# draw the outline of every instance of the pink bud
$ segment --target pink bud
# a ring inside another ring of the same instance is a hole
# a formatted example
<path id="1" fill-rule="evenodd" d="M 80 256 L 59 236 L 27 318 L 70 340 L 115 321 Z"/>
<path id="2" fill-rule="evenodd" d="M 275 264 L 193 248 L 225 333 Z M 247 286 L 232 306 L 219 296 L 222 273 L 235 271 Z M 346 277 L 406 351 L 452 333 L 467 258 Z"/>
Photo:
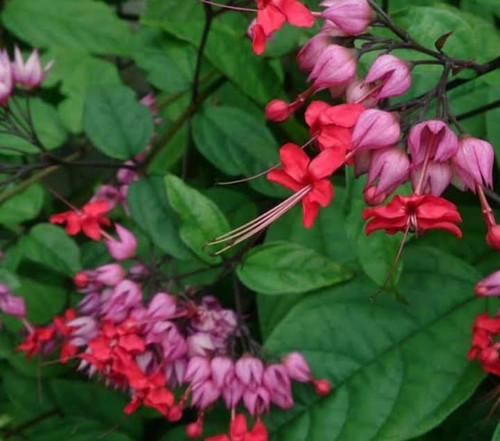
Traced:
<path id="1" fill-rule="evenodd" d="M 311 372 L 308 364 L 304 358 L 300 353 L 296 352 L 292 352 L 283 358 L 282 362 L 290 378 L 300 382 L 306 382 L 310 381 L 311 377 Z"/>
<path id="2" fill-rule="evenodd" d="M 211 367 L 210 362 L 206 357 L 195 356 L 189 360 L 184 377 L 184 381 L 193 384 L 203 382 L 207 380 L 211 377 Z"/>
<path id="3" fill-rule="evenodd" d="M 331 45 L 323 50 L 316 63 L 311 73 L 308 78 L 308 82 L 314 79 L 314 86 L 316 90 L 347 84 L 355 75 L 357 64 L 357 54 L 356 50 L 348 49 L 338 45 Z"/>
<path id="4" fill-rule="evenodd" d="M 167 365 L 165 369 L 165 375 L 167 379 L 168 383 L 172 388 L 180 386 L 183 383 L 187 366 L 187 361 L 183 359 L 179 359 L 172 362 Z"/>
<path id="5" fill-rule="evenodd" d="M 205 409 L 215 402 L 220 396 L 221 392 L 215 385 L 212 381 L 208 380 L 207 381 L 195 383 L 192 390 L 192 406 L 196 406 L 201 409 Z"/>
<path id="6" fill-rule="evenodd" d="M 331 391 L 331 385 L 329 381 L 325 379 L 320 379 L 318 380 L 314 380 L 313 383 L 316 393 L 321 396 L 325 396 L 329 394 Z"/>
<path id="7" fill-rule="evenodd" d="M 8 54 L 4 49 L 0 53 L 0 105 L 4 106 L 6 105 L 11 94 L 13 89 L 12 70 L 11 65 Z"/>
<path id="8" fill-rule="evenodd" d="M 215 349 L 214 343 L 210 335 L 210 334 L 198 332 L 192 335 L 187 338 L 187 342 L 190 356 L 206 356 L 212 354 Z"/>
<path id="9" fill-rule="evenodd" d="M 202 436 L 203 432 L 203 424 L 202 420 L 198 420 L 198 421 L 191 423 L 186 426 L 186 434 L 188 438 L 197 438 Z"/>
<path id="10" fill-rule="evenodd" d="M 116 176 L 119 183 L 119 184 L 124 185 L 128 185 L 137 179 L 138 175 L 136 171 L 130 168 L 126 167 L 119 169 Z M 134 166 L 136 162 L 132 161 L 128 161 L 124 163 L 127 165 Z"/>
<path id="11" fill-rule="evenodd" d="M 176 312 L 177 306 L 175 297 L 171 295 L 164 293 L 156 293 L 151 299 L 149 303 L 147 313 L 149 320 L 158 321 L 168 320 L 174 316 Z"/>
<path id="12" fill-rule="evenodd" d="M 237 376 L 243 385 L 253 388 L 258 387 L 262 382 L 264 370 L 264 366 L 261 360 L 255 357 L 246 355 L 242 357 L 236 362 L 235 369 L 236 376 Z"/>
<path id="13" fill-rule="evenodd" d="M 91 277 L 89 275 L 86 271 L 80 271 L 74 275 L 73 281 L 77 288 L 86 288 L 91 281 Z"/>
<path id="14" fill-rule="evenodd" d="M 488 232 L 486 237 L 486 241 L 491 248 L 495 249 L 500 250 L 500 225 L 494 225 L 490 227 L 489 226 Z"/>
<path id="15" fill-rule="evenodd" d="M 377 187 L 375 186 L 366 186 L 364 190 L 363 191 L 363 197 L 364 199 L 366 204 L 370 206 L 375 206 L 379 205 L 386 199 L 388 195 L 384 192 L 378 192 Z"/>
<path id="16" fill-rule="evenodd" d="M 448 164 L 431 161 L 428 165 L 425 177 L 423 179 L 423 184 L 422 188 L 425 193 L 429 193 L 437 197 L 441 195 L 451 182 L 452 176 L 452 172 L 451 168 Z M 421 175 L 422 166 L 418 166 L 412 170 L 411 175 L 412 185 L 415 190 Z"/>
<path id="17" fill-rule="evenodd" d="M 458 141 L 457 137 L 444 122 L 437 120 L 430 120 L 418 124 L 411 129 L 408 138 L 408 144 L 412 158 L 412 164 L 415 166 L 420 164 L 424 161 L 427 151 L 431 160 L 439 162 L 443 162 L 455 156 L 458 150 Z"/>
<path id="18" fill-rule="evenodd" d="M 79 317 L 75 319 L 68 322 L 67 325 L 72 328 L 71 335 L 71 344 L 77 346 L 83 346 L 96 337 L 98 333 L 98 327 L 96 321 L 91 317 L 85 316 L 83 317 Z"/>
<path id="19" fill-rule="evenodd" d="M 181 420 L 183 411 L 184 410 L 182 406 L 180 404 L 176 404 L 169 409 L 168 412 L 167 418 L 169 422 L 174 423 Z"/>
<path id="20" fill-rule="evenodd" d="M 290 107 L 288 103 L 283 100 L 278 99 L 274 99 L 268 103 L 265 109 L 266 118 L 271 121 L 278 122 L 282 122 L 288 119 L 290 115 Z"/>
<path id="21" fill-rule="evenodd" d="M 15 61 L 12 65 L 12 73 L 13 79 L 16 83 L 29 90 L 38 87 L 43 81 L 52 67 L 54 63 L 53 61 L 49 62 L 46 67 L 42 70 L 39 57 L 38 50 L 34 50 L 25 63 L 24 62 L 19 48 L 16 45 L 15 50 Z"/>
<path id="22" fill-rule="evenodd" d="M 394 145 L 399 141 L 400 131 L 399 119 L 396 114 L 376 109 L 368 109 L 361 114 L 354 128 L 352 138 L 353 150 L 358 151 L 366 149 L 376 149 L 385 148 Z"/>
<path id="23" fill-rule="evenodd" d="M 476 284 L 474 291 L 477 296 L 500 296 L 500 271 L 496 271 Z"/>
<path id="24" fill-rule="evenodd" d="M 374 97 L 379 100 L 404 94 L 410 88 L 411 82 L 411 74 L 410 65 L 406 62 L 392 55 L 380 55 L 373 63 L 364 81 L 365 84 L 369 84 L 379 82 L 376 86 Z"/>
<path id="25" fill-rule="evenodd" d="M 115 286 L 122 281 L 125 277 L 125 272 L 121 265 L 117 264 L 109 264 L 98 267 L 95 271 L 95 275 L 94 280 L 99 283 L 109 286 Z"/>
<path id="26" fill-rule="evenodd" d="M 266 367 L 264 374 L 263 381 L 264 386 L 271 392 L 271 396 L 274 393 L 278 393 L 283 395 L 287 395 L 291 393 L 291 382 L 289 377 L 285 366 L 280 364 L 273 364 Z"/>
<path id="27" fill-rule="evenodd" d="M 218 388 L 222 389 L 228 384 L 229 384 L 234 376 L 234 363 L 229 357 L 219 356 L 212 359 L 211 364 L 211 373 L 213 380 L 215 384 Z"/>
<path id="28" fill-rule="evenodd" d="M 139 262 L 135 262 L 130 266 L 129 271 L 130 275 L 135 279 L 141 279 L 149 275 L 149 270 L 144 264 Z"/>
<path id="29" fill-rule="evenodd" d="M 248 388 L 245 392 L 243 396 L 243 401 L 249 413 L 253 416 L 265 412 L 269 411 L 270 400 L 270 396 L 269 392 L 266 388 L 262 387 L 257 387 L 256 389 Z"/>
<path id="30" fill-rule="evenodd" d="M 336 28 L 331 22 L 325 22 L 325 23 L 320 32 L 307 41 L 298 53 L 297 58 L 298 65 L 301 70 L 307 72 L 312 70 L 316 64 L 318 59 L 323 51 L 332 44 L 336 43 L 337 37 L 345 36 L 345 33 Z"/>
<path id="31" fill-rule="evenodd" d="M 23 298 L 12 295 L 9 289 L 6 285 L 0 285 L 0 310 L 5 314 L 20 318 L 26 318 L 26 311 L 25 302 Z"/>
<path id="32" fill-rule="evenodd" d="M 452 164 L 453 168 L 465 184 L 472 192 L 476 193 L 476 185 L 492 187 L 492 174 L 494 159 L 494 151 L 491 144 L 483 140 L 470 137 L 464 137 L 459 140 L 457 153 L 452 160 Z"/>
<path id="33" fill-rule="evenodd" d="M 331 21 L 341 30 L 350 35 L 356 35 L 362 33 L 367 30 L 373 18 L 371 8 L 366 0 L 325 0 L 319 5 L 328 8 L 321 13 L 321 17 Z"/>
<path id="34" fill-rule="evenodd" d="M 124 201 L 124 199 L 120 191 L 120 189 L 110 185 L 102 185 L 94 195 L 91 199 L 91 202 L 96 201 L 106 201 L 108 204 L 108 211 L 110 211 L 118 205 Z"/>
<path id="35" fill-rule="evenodd" d="M 242 398 L 245 389 L 244 387 L 236 376 L 234 376 L 227 386 L 225 386 L 222 391 L 223 397 L 227 408 L 232 409 L 236 408 L 236 407 Z"/>
<path id="36" fill-rule="evenodd" d="M 137 240 L 135 236 L 128 230 L 119 224 L 115 224 L 116 232 L 119 236 L 119 240 L 106 238 L 105 243 L 111 256 L 117 260 L 124 260 L 128 259 L 132 257 L 136 254 L 137 244 Z"/>
<path id="37" fill-rule="evenodd" d="M 387 196 L 393 192 L 397 187 L 403 183 L 409 178 L 410 162 L 406 153 L 401 149 L 397 147 L 390 147 L 385 149 L 375 150 L 372 155 L 368 175 L 367 185 L 371 185 L 377 178 L 376 192 L 373 196 L 374 198 L 383 192 Z"/>
<path id="38" fill-rule="evenodd" d="M 345 93 L 346 93 L 346 99 L 347 103 L 357 103 L 361 104 L 366 108 L 370 108 L 375 107 L 378 101 L 374 94 L 374 86 L 365 84 L 363 80 L 359 78 L 356 78 L 348 83 Z"/>

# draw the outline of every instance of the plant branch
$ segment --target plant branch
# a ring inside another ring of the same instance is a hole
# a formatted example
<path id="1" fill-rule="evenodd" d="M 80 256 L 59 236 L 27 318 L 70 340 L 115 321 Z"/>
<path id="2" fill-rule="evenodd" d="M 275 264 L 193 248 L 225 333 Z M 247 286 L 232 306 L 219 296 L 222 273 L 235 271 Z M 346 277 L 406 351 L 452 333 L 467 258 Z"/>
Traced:
<path id="1" fill-rule="evenodd" d="M 491 103 L 472 110 L 463 113 L 459 115 L 457 115 L 457 120 L 462 120 L 467 119 L 486 112 L 493 109 L 500 107 L 500 99 Z"/>

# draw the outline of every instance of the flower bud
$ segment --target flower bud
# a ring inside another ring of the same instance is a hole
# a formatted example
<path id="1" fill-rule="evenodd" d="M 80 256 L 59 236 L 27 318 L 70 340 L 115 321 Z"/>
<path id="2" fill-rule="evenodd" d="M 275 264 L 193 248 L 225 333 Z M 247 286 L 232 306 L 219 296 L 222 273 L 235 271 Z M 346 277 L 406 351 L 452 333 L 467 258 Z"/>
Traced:
<path id="1" fill-rule="evenodd" d="M 0 105 L 4 106 L 6 105 L 11 94 L 13 89 L 12 70 L 11 65 L 8 54 L 4 49 L 0 53 Z"/>
<path id="2" fill-rule="evenodd" d="M 310 381 L 311 377 L 311 373 L 309 365 L 301 354 L 297 352 L 292 352 L 283 358 L 282 362 L 290 378 L 300 382 L 306 382 Z"/>
<path id="3" fill-rule="evenodd" d="M 313 84 L 316 90 L 347 84 L 355 75 L 357 64 L 357 54 L 356 50 L 348 49 L 338 45 L 331 45 L 323 50 L 316 63 L 311 73 L 308 78 L 308 81 L 315 80 Z"/>
<path id="4" fill-rule="evenodd" d="M 106 238 L 105 243 L 111 256 L 117 260 L 124 260 L 128 259 L 132 257 L 136 254 L 137 244 L 137 239 L 130 231 L 118 224 L 115 224 L 116 232 L 119 236 L 119 240 Z"/>
<path id="5" fill-rule="evenodd" d="M 363 191 L 363 197 L 364 199 L 366 204 L 370 206 L 375 206 L 379 205 L 387 198 L 388 194 L 384 192 L 380 192 L 378 191 L 376 186 L 374 185 L 372 186 L 366 186 L 364 190 Z"/>
<path id="6" fill-rule="evenodd" d="M 184 381 L 193 384 L 203 382 L 211 377 L 211 368 L 210 361 L 206 357 L 196 356 L 190 359 L 187 366 L 184 378 Z"/>
<path id="7" fill-rule="evenodd" d="M 290 394 L 291 388 L 291 382 L 287 371 L 285 366 L 281 364 L 273 364 L 266 367 L 263 378 L 263 384 L 271 393 L 276 392 L 283 395 L 287 395 Z"/>
<path id="8" fill-rule="evenodd" d="M 187 340 L 189 351 L 189 356 L 202 356 L 206 357 L 213 353 L 215 346 L 211 336 L 206 333 L 198 332 L 188 337 Z"/>
<path id="9" fill-rule="evenodd" d="M 0 310 L 5 314 L 20 318 L 26 318 L 26 308 L 24 298 L 12 295 L 9 289 L 6 285 L 0 285 Z"/>
<path id="10" fill-rule="evenodd" d="M 410 131 L 408 138 L 408 144 L 412 159 L 413 166 L 419 165 L 424 161 L 427 151 L 431 160 L 439 162 L 443 162 L 450 159 L 457 154 L 458 148 L 458 138 L 444 122 L 437 120 L 429 120 L 415 125 Z"/>
<path id="11" fill-rule="evenodd" d="M 191 423 L 186 426 L 186 434 L 188 438 L 197 438 L 202 436 L 203 432 L 203 424 L 202 420 L 198 420 L 198 421 Z"/>
<path id="12" fill-rule="evenodd" d="M 270 393 L 266 388 L 261 386 L 256 388 L 248 388 L 245 392 L 243 396 L 243 401 L 249 413 L 253 416 L 257 415 L 258 413 L 265 412 L 269 411 L 270 401 Z"/>
<path id="13" fill-rule="evenodd" d="M 411 82 L 411 74 L 410 65 L 406 62 L 392 55 L 380 55 L 373 63 L 364 81 L 368 85 L 376 82 L 380 82 L 374 87 L 376 88 L 373 97 L 379 100 L 404 94 L 410 88 Z"/>
<path id="14" fill-rule="evenodd" d="M 329 394 L 331 391 L 331 385 L 329 381 L 325 379 L 320 379 L 318 380 L 313 380 L 313 383 L 316 393 L 321 396 L 325 396 Z"/>
<path id="15" fill-rule="evenodd" d="M 232 409 L 236 408 L 241 399 L 242 399 L 245 388 L 236 376 L 233 376 L 232 380 L 222 389 L 223 398 L 227 408 Z"/>
<path id="16" fill-rule="evenodd" d="M 486 241 L 491 248 L 495 249 L 500 250 L 500 225 L 494 225 L 489 228 L 486 238 Z"/>
<path id="17" fill-rule="evenodd" d="M 124 185 L 128 185 L 132 183 L 133 181 L 137 179 L 138 175 L 136 171 L 130 168 L 126 167 L 119 169 L 116 176 L 119 183 L 119 184 Z M 128 161 L 124 164 L 132 166 L 136 163 L 132 161 Z"/>
<path id="18" fill-rule="evenodd" d="M 357 103 L 361 104 L 366 108 L 371 108 L 376 106 L 378 100 L 373 95 L 374 86 L 365 84 L 363 80 L 359 78 L 355 78 L 348 84 L 345 91 L 347 103 Z"/>
<path id="19" fill-rule="evenodd" d="M 353 130 L 352 140 L 353 150 L 358 151 L 366 149 L 376 149 L 385 148 L 394 145 L 399 141 L 400 131 L 399 119 L 396 114 L 376 109 L 368 109 L 361 114 Z"/>
<path id="20" fill-rule="evenodd" d="M 120 189 L 110 185 L 102 185 L 97 191 L 91 199 L 91 202 L 96 201 L 106 201 L 108 204 L 108 210 L 110 211 L 118 205 L 123 202 L 124 199 L 120 191 Z"/>
<path id="21" fill-rule="evenodd" d="M 210 379 L 206 381 L 195 383 L 192 389 L 192 406 L 196 406 L 201 409 L 205 409 L 215 402 L 220 396 L 221 392 Z"/>
<path id="22" fill-rule="evenodd" d="M 319 5 L 328 8 L 321 13 L 321 17 L 331 21 L 342 31 L 349 35 L 356 35 L 362 33 L 367 30 L 373 18 L 372 10 L 366 0 L 325 0 Z"/>
<path id="23" fill-rule="evenodd" d="M 215 384 L 218 388 L 223 389 L 226 385 L 230 383 L 234 375 L 234 363 L 229 357 L 219 356 L 211 359 L 211 373 L 213 380 Z"/>
<path id="24" fill-rule="evenodd" d="M 167 418 L 169 422 L 177 422 L 182 419 L 183 413 L 183 407 L 180 405 L 173 405 L 168 411 L 168 413 Z"/>
<path id="25" fill-rule="evenodd" d="M 236 375 L 244 386 L 255 388 L 259 386 L 262 382 L 264 370 L 264 366 L 261 360 L 257 358 L 252 356 L 247 355 L 242 357 L 236 362 L 235 367 L 235 371 Z"/>
<path id="26" fill-rule="evenodd" d="M 428 164 L 425 176 L 423 178 L 423 182 L 422 189 L 424 193 L 429 193 L 437 197 L 441 195 L 451 182 L 452 176 L 452 171 L 450 166 L 445 163 L 433 162 L 433 161 Z M 412 170 L 411 175 L 412 185 L 415 190 L 420 179 L 422 168 L 422 166 L 418 166 Z"/>
<path id="27" fill-rule="evenodd" d="M 94 280 L 99 283 L 109 286 L 115 286 L 122 281 L 125 277 L 125 272 L 121 265 L 114 263 L 116 264 L 109 264 L 98 267 L 95 271 L 96 275 L 95 274 Z"/>
<path id="28" fill-rule="evenodd" d="M 77 346 L 83 346 L 93 339 L 98 335 L 98 327 L 96 321 L 92 317 L 86 316 L 82 316 L 84 317 L 79 317 L 68 322 L 67 325 L 72 328 L 71 335 L 71 344 Z"/>
<path id="29" fill-rule="evenodd" d="M 12 75 L 14 82 L 29 90 L 38 87 L 43 81 L 49 72 L 53 65 L 54 61 L 49 62 L 42 70 L 38 50 L 34 49 L 25 64 L 19 49 L 16 45 L 15 50 L 15 60 L 12 64 Z"/>
<path id="30" fill-rule="evenodd" d="M 368 176 L 367 185 L 371 185 L 377 178 L 378 180 L 373 198 L 383 193 L 387 196 L 393 192 L 399 186 L 409 178 L 410 162 L 406 153 L 401 149 L 396 146 L 373 151 L 371 158 Z"/>
<path id="31" fill-rule="evenodd" d="M 171 318 L 175 315 L 177 307 L 176 301 L 175 297 L 165 293 L 156 293 L 151 299 L 148 306 L 147 313 L 148 319 L 154 321 L 162 321 L 167 320 Z"/>
<path id="32" fill-rule="evenodd" d="M 288 119 L 291 113 L 289 104 L 283 100 L 278 99 L 274 99 L 268 103 L 265 109 L 266 118 L 271 121 L 278 122 L 282 122 Z"/>
<path id="33" fill-rule="evenodd" d="M 476 284 L 474 291 L 477 296 L 500 296 L 500 271 L 496 271 Z"/>
<path id="34" fill-rule="evenodd" d="M 91 277 L 89 275 L 86 271 L 80 271 L 74 275 L 73 281 L 77 288 L 86 288 L 91 281 Z"/>
<path id="35" fill-rule="evenodd" d="M 482 186 L 492 187 L 492 174 L 494 159 L 494 151 L 491 144 L 483 140 L 467 136 L 459 140 L 458 145 L 458 150 L 452 161 L 453 168 L 469 190 L 475 193 L 477 185 Z"/>

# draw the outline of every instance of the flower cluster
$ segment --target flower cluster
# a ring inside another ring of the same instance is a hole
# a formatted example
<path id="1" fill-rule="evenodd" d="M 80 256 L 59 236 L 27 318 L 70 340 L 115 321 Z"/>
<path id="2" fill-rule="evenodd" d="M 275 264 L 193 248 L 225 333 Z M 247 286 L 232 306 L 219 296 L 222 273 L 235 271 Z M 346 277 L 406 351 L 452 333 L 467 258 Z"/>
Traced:
<path id="1" fill-rule="evenodd" d="M 148 274 L 147 268 L 138 263 L 132 265 L 128 271 L 118 263 L 111 263 L 92 270 L 81 271 L 75 275 L 74 282 L 82 297 L 76 309 L 69 309 L 46 326 L 33 326 L 26 321 L 26 337 L 17 349 L 26 352 L 28 358 L 40 353 L 47 355 L 58 350 L 60 363 L 78 360 L 77 369 L 104 382 L 108 386 L 125 390 L 131 398 L 124 410 L 129 415 L 141 405 L 153 408 L 170 421 L 174 422 L 182 418 L 184 409 L 189 406 L 197 410 L 197 420 L 187 426 L 187 435 L 194 438 L 202 435 L 204 415 L 218 400 L 222 400 L 233 416 L 230 432 L 247 433 L 245 416 L 236 413 L 241 406 L 257 421 L 250 432 L 256 439 L 267 440 L 267 432 L 260 416 L 269 411 L 271 404 L 286 410 L 294 405 L 291 387 L 292 381 L 312 384 L 319 395 L 330 393 L 329 381 L 314 379 L 306 360 L 298 353 L 287 354 L 280 362 L 266 363 L 257 353 L 237 353 L 235 340 L 249 337 L 234 310 L 224 308 L 215 297 L 205 296 L 198 300 L 178 297 L 165 292 L 156 292 L 147 299 L 141 283 Z M 13 315 L 24 316 L 24 311 L 6 291 L 4 297 L 10 296 L 3 310 Z M 226 439 L 224 434 L 212 439 Z"/>

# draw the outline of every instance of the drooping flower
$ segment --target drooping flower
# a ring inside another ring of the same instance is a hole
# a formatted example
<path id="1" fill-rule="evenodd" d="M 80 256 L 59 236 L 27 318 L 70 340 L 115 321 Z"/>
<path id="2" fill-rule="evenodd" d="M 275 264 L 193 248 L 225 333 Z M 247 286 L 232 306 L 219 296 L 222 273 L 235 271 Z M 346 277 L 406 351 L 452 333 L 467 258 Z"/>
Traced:
<path id="1" fill-rule="evenodd" d="M 411 82 L 411 74 L 410 65 L 406 62 L 392 55 L 385 54 L 376 58 L 369 71 L 364 81 L 365 85 L 372 85 L 375 89 L 371 96 L 377 100 L 379 100 L 404 94 L 410 88 Z"/>
<path id="2" fill-rule="evenodd" d="M 450 164 L 440 162 L 430 161 L 427 166 L 424 176 L 421 176 L 423 166 L 421 165 L 414 167 L 411 173 L 412 186 L 415 191 L 421 181 L 421 188 L 424 193 L 428 193 L 438 197 L 443 193 L 450 183 L 452 179 L 452 170 Z"/>
<path id="3" fill-rule="evenodd" d="M 363 220 L 368 220 L 365 230 L 368 235 L 377 230 L 384 230 L 388 234 L 394 234 L 398 232 L 413 231 L 418 234 L 430 229 L 442 229 L 450 232 L 460 238 L 462 236 L 462 232 L 455 224 L 462 221 L 455 205 L 445 199 L 429 195 L 413 195 L 407 196 L 397 195 L 387 205 L 374 208 L 368 208 L 363 211 Z"/>
<path id="4" fill-rule="evenodd" d="M 39 54 L 37 49 L 33 50 L 28 59 L 24 63 L 22 55 L 17 45 L 15 48 L 15 60 L 12 64 L 12 75 L 14 82 L 29 90 L 38 87 L 43 81 L 52 68 L 54 61 L 50 61 L 43 69 L 41 65 Z"/>
<path id="5" fill-rule="evenodd" d="M 358 54 L 356 50 L 346 48 L 342 46 L 333 44 L 324 49 L 319 56 L 308 78 L 308 82 L 314 80 L 313 85 L 317 91 L 324 89 L 348 84 L 355 76 L 356 72 Z"/>
<path id="6" fill-rule="evenodd" d="M 328 149 L 324 150 L 312 160 L 307 155 L 302 149 L 296 145 L 290 143 L 284 145 L 280 150 L 282 168 L 271 170 L 267 176 L 270 181 L 278 183 L 295 192 L 300 192 L 306 190 L 301 198 L 303 210 L 303 219 L 304 225 L 308 228 L 312 226 L 317 215 L 320 206 L 325 207 L 330 203 L 334 195 L 333 187 L 328 178 L 345 162 L 345 155 L 340 154 L 334 149 Z"/>
<path id="7" fill-rule="evenodd" d="M 111 256 L 117 260 L 125 260 L 130 258 L 134 256 L 136 252 L 137 248 L 137 240 L 134 234 L 119 224 L 115 224 L 116 232 L 119 236 L 119 240 L 111 238 L 106 238 L 105 243 Z"/>
<path id="8" fill-rule="evenodd" d="M 444 162 L 454 157 L 458 151 L 458 141 L 457 137 L 451 130 L 445 122 L 437 120 L 428 120 L 420 123 L 414 126 L 410 131 L 408 138 L 408 145 L 412 158 L 412 165 L 415 166 L 422 164 L 426 156 L 431 160 L 438 162 Z"/>
<path id="9" fill-rule="evenodd" d="M 382 148 L 386 148 L 395 144 L 399 141 L 400 133 L 400 128 L 399 119 L 396 114 L 377 109 L 366 109 L 359 117 L 353 130 L 352 137 L 352 142 L 353 150 L 358 151 L 369 149 L 373 150 Z"/>
<path id="10" fill-rule="evenodd" d="M 496 271 L 476 284 L 474 291 L 477 296 L 500 296 L 500 271 Z"/>
<path id="11" fill-rule="evenodd" d="M 9 57 L 6 51 L 2 50 L 0 53 L 0 106 L 6 106 L 12 92 L 13 88 L 12 70 Z"/>
<path id="12" fill-rule="evenodd" d="M 365 32 L 368 28 L 373 18 L 373 14 L 371 8 L 366 0 L 326 0 L 319 4 L 327 9 L 321 13 L 321 17 L 330 21 L 342 31 L 349 35 L 356 35 Z"/>
<path id="13" fill-rule="evenodd" d="M 104 216 L 109 210 L 109 204 L 105 201 L 96 201 L 87 203 L 81 210 L 69 210 L 69 211 L 52 215 L 49 219 L 50 223 L 62 224 L 66 223 L 66 232 L 70 235 L 76 235 L 81 231 L 88 237 L 94 240 L 100 240 L 102 237 L 102 233 L 101 226 L 111 226 L 111 221 Z"/>

